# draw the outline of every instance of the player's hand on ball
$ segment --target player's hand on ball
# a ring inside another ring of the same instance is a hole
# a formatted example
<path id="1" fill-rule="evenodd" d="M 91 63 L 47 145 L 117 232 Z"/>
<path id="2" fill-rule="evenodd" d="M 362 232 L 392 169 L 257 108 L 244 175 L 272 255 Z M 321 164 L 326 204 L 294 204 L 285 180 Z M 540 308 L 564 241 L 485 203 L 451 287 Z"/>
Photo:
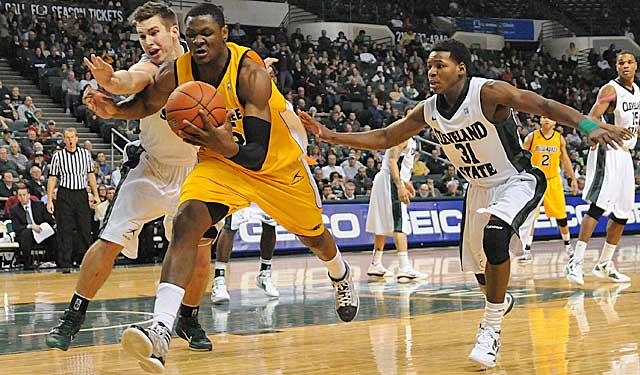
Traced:
<path id="1" fill-rule="evenodd" d="M 319 122 L 313 119 L 310 115 L 303 111 L 298 110 L 298 115 L 304 127 L 316 136 L 319 140 L 326 140 L 325 136 L 327 136 L 329 132 L 329 129 Z"/>
<path id="2" fill-rule="evenodd" d="M 95 113 L 99 117 L 104 119 L 108 119 L 113 118 L 117 110 L 117 106 L 113 98 L 90 88 L 87 88 L 83 95 L 83 102 L 91 112 Z"/>
<path id="3" fill-rule="evenodd" d="M 202 146 L 219 153 L 226 157 L 232 157 L 237 154 L 239 146 L 235 143 L 233 138 L 231 121 L 232 111 L 227 112 L 226 122 L 222 125 L 215 128 L 203 110 L 199 110 L 198 114 L 204 126 L 200 128 L 187 120 L 183 120 L 185 127 L 177 133 L 186 142 L 198 146 Z"/>

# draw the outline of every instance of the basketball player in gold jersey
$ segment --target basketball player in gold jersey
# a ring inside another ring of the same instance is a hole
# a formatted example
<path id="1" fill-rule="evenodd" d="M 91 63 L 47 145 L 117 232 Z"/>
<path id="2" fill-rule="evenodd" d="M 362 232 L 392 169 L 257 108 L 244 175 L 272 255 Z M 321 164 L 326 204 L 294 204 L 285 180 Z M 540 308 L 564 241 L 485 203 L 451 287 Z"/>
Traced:
<path id="1" fill-rule="evenodd" d="M 570 243 L 570 235 L 567 221 L 566 204 L 563 186 L 560 174 L 560 165 L 571 182 L 571 188 L 575 196 L 578 191 L 577 181 L 566 148 L 566 141 L 555 129 L 556 122 L 546 117 L 542 116 L 540 120 L 541 128 L 529 134 L 525 139 L 523 147 L 532 153 L 531 163 L 543 171 L 547 180 L 547 187 L 544 197 L 545 216 L 555 218 L 565 245 L 565 250 L 569 253 L 571 248 Z M 533 225 L 532 228 L 532 235 L 526 244 L 523 256 L 518 259 L 522 262 L 529 262 L 532 258 L 530 249 L 533 238 Z M 534 222 L 539 214 L 539 209 L 535 217 Z"/>
<path id="2" fill-rule="evenodd" d="M 170 237 L 172 219 L 177 209 L 180 189 L 184 181 L 196 163 L 196 148 L 181 141 L 169 128 L 159 112 L 141 120 L 140 140 L 129 144 L 125 147 L 129 157 L 122 170 L 122 179 L 98 239 L 85 254 L 77 281 L 75 292 L 59 323 L 47 335 L 46 342 L 48 346 L 66 351 L 77 334 L 84 320 L 88 306 L 110 274 L 116 257 L 121 253 L 130 258 L 136 258 L 138 250 L 138 235 L 143 224 L 158 217 L 165 216 L 165 232 Z M 149 1 L 132 12 L 133 23 L 145 53 L 140 61 L 127 70 L 116 71 L 99 57 L 91 55 L 91 60 L 85 58 L 85 64 L 89 67 L 100 86 L 115 94 L 128 94 L 142 91 L 153 79 L 162 63 L 174 60 L 187 50 L 186 43 L 180 40 L 177 16 L 167 5 Z M 200 246 L 196 263 L 197 269 L 186 292 L 175 329 L 177 334 L 188 341 L 190 349 L 198 351 L 212 351 L 212 343 L 198 322 L 199 305 L 208 283 L 211 253 L 210 246 Z"/>
<path id="3" fill-rule="evenodd" d="M 170 341 L 170 330 L 194 267 L 198 242 L 212 224 L 255 201 L 268 215 L 294 234 L 324 262 L 335 290 L 337 316 L 344 321 L 352 321 L 358 312 L 359 302 L 348 264 L 343 260 L 332 236 L 324 227 L 321 214 L 321 200 L 307 165 L 304 151 L 300 144 L 306 133 L 295 113 L 287 108 L 285 99 L 272 82 L 260 57 L 248 48 L 225 42 L 228 32 L 221 9 L 215 5 L 203 3 L 194 6 L 185 16 L 186 36 L 190 51 L 172 63 L 161 66 L 154 82 L 142 92 L 116 105 L 112 99 L 97 93 L 87 99 L 88 107 L 102 117 L 130 119 L 142 118 L 161 109 L 174 89 L 183 83 L 196 80 L 211 83 L 224 98 L 229 116 L 225 125 L 214 127 L 203 111 L 199 113 L 205 125 L 202 130 L 185 121 L 191 135 L 180 132 L 187 142 L 202 146 L 198 155 L 199 162 L 183 185 L 178 212 L 174 220 L 174 231 L 164 262 L 154 310 L 154 323 L 148 328 L 133 326 L 124 331 L 122 342 L 125 351 L 136 357 L 145 371 L 162 372 Z"/>

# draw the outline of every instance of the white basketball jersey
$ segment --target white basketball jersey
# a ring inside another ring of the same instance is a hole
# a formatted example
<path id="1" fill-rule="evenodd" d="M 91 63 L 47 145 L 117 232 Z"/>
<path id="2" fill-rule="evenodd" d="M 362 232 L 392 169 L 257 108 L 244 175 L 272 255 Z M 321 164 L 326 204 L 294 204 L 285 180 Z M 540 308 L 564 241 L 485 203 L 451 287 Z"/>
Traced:
<path id="1" fill-rule="evenodd" d="M 154 114 L 140 120 L 140 131 L 139 138 L 143 147 L 147 153 L 164 164 L 180 166 L 186 166 L 195 165 L 197 158 L 198 147 L 189 144 L 183 141 L 171 130 L 166 120 L 165 110 L 163 109 Z M 181 45 L 185 53 L 188 49 L 185 42 L 181 41 Z M 140 61 L 151 61 L 145 54 Z"/>
<path id="2" fill-rule="evenodd" d="M 480 97 L 482 85 L 491 80 L 474 77 L 467 82 L 466 96 L 462 99 L 450 118 L 445 117 L 438 109 L 437 102 L 440 95 L 435 95 L 427 99 L 424 103 L 424 111 L 425 121 L 433 130 L 434 135 L 442 146 L 445 153 L 456 168 L 471 184 L 482 187 L 492 187 L 503 183 L 510 177 L 523 170 L 531 167 L 529 152 L 522 149 L 520 139 L 517 132 L 517 127 L 512 112 L 504 123 L 495 125 L 485 118 L 482 109 Z"/>
<path id="3" fill-rule="evenodd" d="M 414 162 L 415 155 L 417 147 L 417 143 L 413 137 L 408 140 L 407 146 L 401 151 L 400 156 L 398 160 L 398 164 L 400 171 L 400 179 L 404 181 L 408 181 L 411 179 Z M 389 163 L 391 152 L 389 148 L 385 153 L 383 159 L 381 169 L 389 172 Z"/>
<path id="4" fill-rule="evenodd" d="M 626 128 L 633 132 L 637 136 L 638 127 L 640 124 L 640 88 L 633 82 L 633 93 L 616 80 L 610 80 L 610 85 L 614 87 L 616 91 L 616 104 L 614 112 L 614 126 Z M 624 147 L 628 149 L 634 149 L 637 141 L 637 137 L 633 137 L 633 138 L 624 142 Z"/>

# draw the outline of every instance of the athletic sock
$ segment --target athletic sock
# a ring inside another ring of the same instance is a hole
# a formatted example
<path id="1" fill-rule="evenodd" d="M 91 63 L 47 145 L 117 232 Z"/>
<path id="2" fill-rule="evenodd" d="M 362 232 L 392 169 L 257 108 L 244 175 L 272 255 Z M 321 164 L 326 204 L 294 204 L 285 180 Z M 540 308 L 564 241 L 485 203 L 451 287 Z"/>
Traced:
<path id="1" fill-rule="evenodd" d="M 179 313 L 181 317 L 197 317 L 199 312 L 199 306 L 194 306 L 196 307 L 189 306 L 182 303 L 180 306 Z"/>
<path id="2" fill-rule="evenodd" d="M 220 262 L 216 261 L 215 266 L 215 273 L 214 277 L 220 277 L 220 276 L 224 277 L 225 275 L 228 264 L 227 262 Z"/>
<path id="3" fill-rule="evenodd" d="M 565 233 L 567 234 L 561 233 L 561 235 L 565 245 L 569 245 L 570 243 L 570 232 Z"/>
<path id="4" fill-rule="evenodd" d="M 491 327 L 495 332 L 501 332 L 501 324 L 504 316 L 505 306 L 505 302 L 499 303 L 493 303 L 486 301 L 483 321 L 485 326 Z"/>
<path id="5" fill-rule="evenodd" d="M 154 308 L 154 316 L 153 321 L 162 323 L 166 327 L 170 329 L 172 328 L 178 311 L 185 293 L 184 289 L 171 283 L 161 282 L 158 287 Z"/>
<path id="6" fill-rule="evenodd" d="M 530 251 L 531 249 L 531 245 L 527 244 L 526 246 L 525 244 L 525 251 Z"/>
<path id="7" fill-rule="evenodd" d="M 380 264 L 382 260 L 383 252 L 382 250 L 375 250 L 374 248 L 373 253 L 372 264 Z"/>
<path id="8" fill-rule="evenodd" d="M 573 257 L 570 259 L 575 262 L 582 262 L 587 245 L 587 243 L 579 240 L 576 243 L 575 247 L 575 251 Z"/>
<path id="9" fill-rule="evenodd" d="M 86 312 L 90 301 L 88 298 L 84 297 L 76 292 L 73 296 L 70 302 L 69 309 L 70 310 L 75 312 L 79 312 L 84 315 Z"/>
<path id="10" fill-rule="evenodd" d="M 410 263 L 407 250 L 402 252 L 398 252 L 399 266 L 400 269 L 405 269 L 410 268 Z"/>
<path id="11" fill-rule="evenodd" d="M 343 259 L 339 250 L 337 252 L 334 258 L 328 261 L 323 261 L 324 264 L 328 271 L 330 277 L 335 280 L 341 280 L 345 277 L 346 273 L 346 267 Z"/>
<path id="12" fill-rule="evenodd" d="M 611 261 L 617 245 L 614 245 L 607 242 L 605 242 L 601 253 L 598 262 L 599 264 L 606 262 Z"/>
<path id="13" fill-rule="evenodd" d="M 272 259 L 268 259 L 268 260 L 261 257 L 260 260 L 260 271 L 271 270 L 272 263 Z"/>

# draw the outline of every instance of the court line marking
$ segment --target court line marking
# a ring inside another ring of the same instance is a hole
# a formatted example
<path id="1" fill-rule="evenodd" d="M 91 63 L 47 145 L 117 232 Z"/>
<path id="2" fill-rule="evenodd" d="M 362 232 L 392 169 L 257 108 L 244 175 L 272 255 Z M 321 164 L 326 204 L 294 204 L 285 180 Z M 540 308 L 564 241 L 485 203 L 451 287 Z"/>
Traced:
<path id="1" fill-rule="evenodd" d="M 134 324 L 143 324 L 150 323 L 154 320 L 152 318 L 143 321 L 114 325 L 102 327 L 97 327 L 81 329 L 80 332 L 90 332 L 111 329 L 116 328 L 127 327 Z M 103 310 L 88 310 L 87 313 L 119 313 L 130 314 L 145 315 L 153 317 L 153 313 L 136 311 Z M 18 312 L 12 315 L 35 315 L 57 313 L 64 313 L 64 311 L 36 311 L 32 312 Z M 48 330 L 47 332 L 43 332 L 26 334 L 21 334 L 17 337 L 24 337 L 43 336 L 49 334 Z"/>

